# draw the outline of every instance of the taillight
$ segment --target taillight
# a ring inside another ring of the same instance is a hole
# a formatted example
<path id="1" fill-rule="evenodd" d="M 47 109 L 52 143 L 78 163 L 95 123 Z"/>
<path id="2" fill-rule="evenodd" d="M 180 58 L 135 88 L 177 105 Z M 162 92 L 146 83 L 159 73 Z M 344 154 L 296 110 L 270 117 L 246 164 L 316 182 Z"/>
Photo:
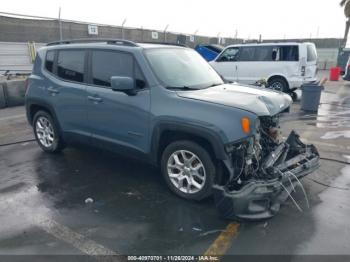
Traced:
<path id="1" fill-rule="evenodd" d="M 305 76 L 306 71 L 306 67 L 304 66 L 302 66 L 301 69 L 301 76 Z"/>
<path id="2" fill-rule="evenodd" d="M 350 64 L 348 64 L 347 68 L 350 70 Z"/>

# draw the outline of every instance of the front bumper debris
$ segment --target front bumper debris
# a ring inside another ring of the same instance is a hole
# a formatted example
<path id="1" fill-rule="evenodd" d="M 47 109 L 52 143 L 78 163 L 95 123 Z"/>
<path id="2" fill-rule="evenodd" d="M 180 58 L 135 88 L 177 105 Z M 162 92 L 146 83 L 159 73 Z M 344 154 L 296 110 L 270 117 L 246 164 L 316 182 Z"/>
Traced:
<path id="1" fill-rule="evenodd" d="M 214 185 L 213 190 L 216 206 L 220 214 L 223 218 L 232 219 L 257 220 L 270 218 L 278 212 L 282 203 L 286 201 L 295 187 L 300 183 L 298 179 L 303 177 L 316 170 L 319 166 L 319 155 L 317 149 L 312 145 L 306 145 L 300 141 L 299 137 L 293 130 L 286 141 L 279 144 L 263 161 L 259 171 L 265 174 L 270 179 L 254 179 L 247 181 L 238 189 L 231 189 L 229 184 L 224 186 Z"/>

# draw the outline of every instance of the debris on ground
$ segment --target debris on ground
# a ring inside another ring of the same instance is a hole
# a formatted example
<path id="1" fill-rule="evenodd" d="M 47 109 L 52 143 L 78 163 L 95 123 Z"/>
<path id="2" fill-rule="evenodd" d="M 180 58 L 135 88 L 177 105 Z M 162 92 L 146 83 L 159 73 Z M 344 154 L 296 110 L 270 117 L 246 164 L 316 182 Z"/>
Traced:
<path id="1" fill-rule="evenodd" d="M 95 201 L 91 198 L 87 198 L 86 200 L 85 198 L 85 203 L 88 204 L 92 203 Z"/>

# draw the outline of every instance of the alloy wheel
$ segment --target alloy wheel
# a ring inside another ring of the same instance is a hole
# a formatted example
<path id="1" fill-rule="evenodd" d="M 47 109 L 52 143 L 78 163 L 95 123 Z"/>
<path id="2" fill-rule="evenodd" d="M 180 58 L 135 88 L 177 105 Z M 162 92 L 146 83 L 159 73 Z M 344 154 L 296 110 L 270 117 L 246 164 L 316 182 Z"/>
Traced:
<path id="1" fill-rule="evenodd" d="M 167 170 L 170 180 L 175 187 L 183 193 L 192 194 L 196 193 L 203 189 L 206 181 L 206 173 L 205 168 L 202 162 L 199 157 L 195 154 L 189 151 L 185 150 L 178 150 L 173 153 L 169 158 L 167 162 Z"/>
<path id="2" fill-rule="evenodd" d="M 51 147 L 55 139 L 55 136 L 53 127 L 48 118 L 44 117 L 45 116 L 40 116 L 37 120 L 35 125 L 35 129 L 37 137 L 39 141 L 43 146 L 47 148 Z"/>

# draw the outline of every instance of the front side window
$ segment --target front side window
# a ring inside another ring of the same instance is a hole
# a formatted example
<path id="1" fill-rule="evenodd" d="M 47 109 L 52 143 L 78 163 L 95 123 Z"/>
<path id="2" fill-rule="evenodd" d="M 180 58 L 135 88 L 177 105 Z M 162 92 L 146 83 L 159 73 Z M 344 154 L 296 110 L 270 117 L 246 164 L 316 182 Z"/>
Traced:
<path id="1" fill-rule="evenodd" d="M 53 72 L 53 68 L 54 60 L 55 52 L 52 50 L 51 50 L 47 52 L 46 56 L 45 65 L 45 69 L 50 72 L 52 73 Z"/>
<path id="2" fill-rule="evenodd" d="M 77 82 L 84 82 L 84 67 L 85 55 L 85 51 L 71 50 L 61 50 L 58 54 L 57 69 L 57 73 L 59 77 L 65 80 L 67 80 Z"/>
<path id="3" fill-rule="evenodd" d="M 145 51 L 146 56 L 153 71 L 157 77 L 167 88 L 171 89 L 175 88 L 182 89 L 198 89 L 207 88 L 214 85 L 224 84 L 221 78 L 216 72 L 196 51 L 190 49 L 178 48 L 158 48 L 156 49 L 149 49 Z"/>
<path id="4" fill-rule="evenodd" d="M 227 61 L 228 62 L 237 61 L 237 56 L 239 49 L 238 47 L 230 47 L 225 50 L 218 59 L 218 61 L 222 61 L 223 62 Z"/>
<path id="5" fill-rule="evenodd" d="M 118 52 L 112 51 L 114 52 L 108 51 L 92 51 L 92 81 L 94 85 L 104 86 L 109 87 L 111 86 L 111 76 L 120 76 L 133 77 L 133 73 L 134 63 L 132 55 L 124 53 Z"/>

